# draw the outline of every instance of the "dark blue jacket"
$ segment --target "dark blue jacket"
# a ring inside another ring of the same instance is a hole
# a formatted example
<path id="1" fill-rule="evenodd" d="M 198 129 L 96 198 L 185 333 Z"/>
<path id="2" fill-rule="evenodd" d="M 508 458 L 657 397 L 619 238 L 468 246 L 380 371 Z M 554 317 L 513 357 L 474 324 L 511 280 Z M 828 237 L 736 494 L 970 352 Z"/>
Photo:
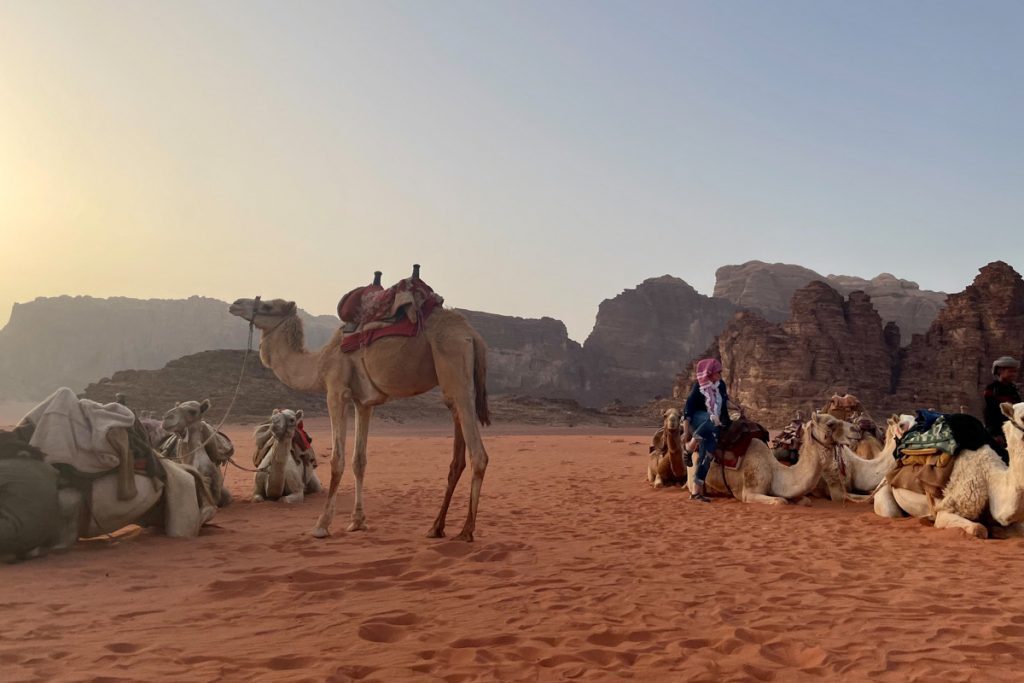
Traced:
<path id="1" fill-rule="evenodd" d="M 696 412 L 707 412 L 707 406 L 705 397 L 701 391 L 698 383 L 694 382 L 684 408 L 683 417 L 690 421 Z M 728 396 L 726 386 L 724 381 L 720 380 L 718 386 L 722 401 L 721 410 L 719 416 L 723 427 L 727 427 L 732 423 L 728 410 Z"/>

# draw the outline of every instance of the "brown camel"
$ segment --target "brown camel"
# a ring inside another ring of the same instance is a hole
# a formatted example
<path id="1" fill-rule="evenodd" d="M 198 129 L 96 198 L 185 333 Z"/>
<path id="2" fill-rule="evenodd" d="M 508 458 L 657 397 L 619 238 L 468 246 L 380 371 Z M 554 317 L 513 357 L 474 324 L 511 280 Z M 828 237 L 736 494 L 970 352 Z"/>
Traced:
<path id="1" fill-rule="evenodd" d="M 241 298 L 230 306 L 230 312 L 251 322 L 261 330 L 260 359 L 283 383 L 297 390 L 326 392 L 333 437 L 330 484 L 326 504 L 312 533 L 317 538 L 327 537 L 335 511 L 335 498 L 343 474 L 348 406 L 351 402 L 356 414 L 355 448 L 352 463 L 355 480 L 355 499 L 349 531 L 367 530 L 362 494 L 368 432 L 373 407 L 394 399 L 416 396 L 439 386 L 454 419 L 454 446 L 447 486 L 441 509 L 427 536 L 444 537 L 447 512 L 454 489 L 466 465 L 466 450 L 468 446 L 472 469 L 470 504 L 465 524 L 457 539 L 473 541 L 479 497 L 488 459 L 477 422 L 490 424 L 486 387 L 486 344 L 460 313 L 440 308 L 425 320 L 420 334 L 412 337 L 386 337 L 348 354 L 341 351 L 341 329 L 322 349 L 312 352 L 305 348 L 303 327 L 294 302 L 279 299 L 258 302 Z"/>
<path id="2" fill-rule="evenodd" d="M 663 425 L 654 435 L 651 446 L 647 474 L 648 480 L 654 488 L 660 488 L 667 485 L 685 485 L 687 476 L 682 445 L 682 418 L 678 409 L 670 408 L 663 412 Z"/>

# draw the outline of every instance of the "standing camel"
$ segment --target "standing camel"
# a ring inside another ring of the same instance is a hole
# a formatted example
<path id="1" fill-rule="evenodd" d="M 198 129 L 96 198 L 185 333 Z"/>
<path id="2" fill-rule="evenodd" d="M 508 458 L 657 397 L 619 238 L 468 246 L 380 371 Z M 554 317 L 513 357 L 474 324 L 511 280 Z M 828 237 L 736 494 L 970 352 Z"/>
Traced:
<path id="1" fill-rule="evenodd" d="M 346 354 L 341 348 L 341 330 L 318 352 L 305 349 L 304 331 L 295 303 L 278 299 L 267 301 L 240 298 L 229 307 L 231 313 L 253 323 L 262 332 L 259 347 L 261 361 L 285 384 L 299 391 L 326 392 L 333 437 L 330 484 L 326 504 L 311 534 L 318 538 L 327 537 L 335 511 L 336 495 L 343 474 L 348 404 L 355 409 L 355 446 L 352 463 L 355 480 L 354 506 L 348 532 L 368 529 L 363 504 L 363 487 L 368 433 L 373 407 L 393 399 L 408 398 L 440 387 L 454 422 L 453 456 L 442 506 L 427 536 L 437 538 L 445 536 L 445 521 L 453 492 L 466 464 L 466 450 L 468 446 L 472 469 L 469 511 L 458 539 L 472 542 L 481 487 L 488 460 L 478 424 L 490 424 L 486 387 L 486 344 L 461 314 L 440 307 L 424 320 L 419 334 L 411 337 L 386 337 Z"/>

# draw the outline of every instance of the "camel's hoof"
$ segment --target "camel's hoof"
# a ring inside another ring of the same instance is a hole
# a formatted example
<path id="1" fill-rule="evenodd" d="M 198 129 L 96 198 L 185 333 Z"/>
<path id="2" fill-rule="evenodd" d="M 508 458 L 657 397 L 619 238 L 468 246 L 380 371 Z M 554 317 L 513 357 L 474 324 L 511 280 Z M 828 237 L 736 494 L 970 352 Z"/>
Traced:
<path id="1" fill-rule="evenodd" d="M 445 533 L 443 529 L 433 528 L 428 532 L 426 538 L 445 538 Z"/>
<path id="2" fill-rule="evenodd" d="M 327 538 L 330 534 L 329 530 L 323 527 L 315 527 L 311 533 L 313 537 L 318 538 Z"/>
<path id="3" fill-rule="evenodd" d="M 368 526 L 365 521 L 352 521 L 345 530 L 351 532 L 360 531 L 364 531 L 368 530 Z"/>
<path id="4" fill-rule="evenodd" d="M 984 526 L 979 524 L 974 524 L 969 529 L 965 530 L 968 535 L 980 539 L 987 539 L 989 535 L 987 530 Z"/>
<path id="5" fill-rule="evenodd" d="M 472 532 L 463 531 L 457 536 L 456 536 L 454 540 L 465 542 L 473 542 L 474 538 Z"/>

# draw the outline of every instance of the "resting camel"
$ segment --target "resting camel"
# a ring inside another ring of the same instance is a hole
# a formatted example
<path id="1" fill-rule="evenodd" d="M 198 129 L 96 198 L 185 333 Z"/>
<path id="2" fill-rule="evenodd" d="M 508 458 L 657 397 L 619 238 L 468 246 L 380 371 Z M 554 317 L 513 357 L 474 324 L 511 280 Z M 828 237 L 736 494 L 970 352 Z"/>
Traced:
<path id="1" fill-rule="evenodd" d="M 234 450 L 226 436 L 214 431 L 212 427 L 202 419 L 204 415 L 210 407 L 210 400 L 200 402 L 192 400 L 178 403 L 163 416 L 162 428 L 167 432 L 173 434 L 178 438 L 170 442 L 166 442 L 164 455 L 180 463 L 193 467 L 200 472 L 219 507 L 227 506 L 232 500 L 232 496 L 225 486 L 220 466 L 230 458 Z"/>
<path id="2" fill-rule="evenodd" d="M 915 416 L 893 414 L 887 421 L 884 446 L 874 459 L 862 458 L 848 446 L 836 450 L 833 455 L 825 460 L 821 480 L 812 495 L 823 497 L 827 496 L 836 501 L 848 500 L 855 502 L 866 502 L 870 500 L 873 492 L 885 476 L 896 465 L 894 455 L 898 439 L 914 424 Z"/>
<path id="3" fill-rule="evenodd" d="M 682 442 L 681 415 L 678 409 L 670 408 L 663 413 L 663 425 L 653 436 L 647 473 L 648 481 L 656 488 L 660 488 L 666 485 L 683 485 L 686 481 L 686 467 L 684 461 Z"/>
<path id="4" fill-rule="evenodd" d="M 821 476 L 824 459 L 832 457 L 833 450 L 850 442 L 852 426 L 823 413 L 815 413 L 804 426 L 799 460 L 795 465 L 788 467 L 778 462 L 768 445 L 757 439 L 752 441 L 739 468 L 735 470 L 726 469 L 716 463 L 712 464 L 706 480 L 706 491 L 714 495 L 730 495 L 743 502 L 755 502 L 776 505 L 803 498 L 814 489 Z M 697 457 L 688 469 L 688 481 L 693 482 Z"/>
<path id="5" fill-rule="evenodd" d="M 137 471 L 134 475 L 134 494 L 127 498 L 119 490 L 119 472 L 114 471 L 98 475 L 80 475 L 64 464 L 53 466 L 60 474 L 57 503 L 59 511 L 58 529 L 51 543 L 32 549 L 26 556 L 42 555 L 52 550 L 70 549 L 79 538 L 95 537 L 116 531 L 128 525 L 151 526 L 162 529 L 166 536 L 184 538 L 198 536 L 200 527 L 214 516 L 216 509 L 202 478 L 196 470 L 167 460 L 153 452 L 157 466 L 162 472 L 162 478 L 151 477 Z M 47 455 L 28 445 L 34 426 L 23 422 L 13 433 L 2 434 L 8 449 L 47 462 Z M 132 438 L 127 428 L 118 427 L 109 430 L 105 439 L 120 457 L 132 459 Z M 146 440 L 141 433 L 135 443 Z"/>
<path id="6" fill-rule="evenodd" d="M 875 421 L 864 411 L 861 401 L 855 396 L 847 393 L 843 395 L 833 394 L 822 411 L 836 418 L 850 423 L 858 427 L 849 448 L 863 459 L 874 459 L 883 448 L 883 444 L 872 431 L 875 427 Z"/>
<path id="7" fill-rule="evenodd" d="M 297 452 L 293 441 L 297 427 L 303 416 L 303 411 L 282 410 L 274 409 L 269 423 L 258 428 L 254 434 L 257 444 L 254 464 L 258 469 L 255 478 L 252 502 L 259 502 L 266 499 L 275 500 L 280 499 L 287 503 L 303 502 L 305 493 L 316 493 L 322 491 L 322 486 L 316 474 L 315 464 L 308 461 L 307 454 Z"/>
<path id="8" fill-rule="evenodd" d="M 480 493 L 488 458 L 477 423 L 490 424 L 486 387 L 486 344 L 461 314 L 441 307 L 423 321 L 422 333 L 412 337 L 387 337 L 347 354 L 341 351 L 341 329 L 322 349 L 312 352 L 305 348 L 304 331 L 295 303 L 279 299 L 257 302 L 251 299 L 239 299 L 230 306 L 231 313 L 251 322 L 262 331 L 259 348 L 261 361 L 285 384 L 297 390 L 326 392 L 333 437 L 330 484 L 326 504 L 311 534 L 319 539 L 328 536 L 335 511 L 336 496 L 343 472 L 348 409 L 350 402 L 356 412 L 355 450 L 351 461 L 355 478 L 354 506 L 348 532 L 368 529 L 363 503 L 363 488 L 368 433 L 373 407 L 394 399 L 413 397 L 439 386 L 455 421 L 453 455 L 442 506 L 427 536 L 437 538 L 444 536 L 447 513 L 454 489 L 466 465 L 467 446 L 473 470 L 468 514 L 458 540 L 473 541 Z"/>
<path id="9" fill-rule="evenodd" d="M 885 517 L 898 517 L 906 515 L 922 518 L 933 518 L 935 528 L 957 528 L 974 537 L 988 538 L 988 529 L 980 521 L 986 512 L 1006 536 L 1024 536 L 1024 429 L 1024 403 L 1004 403 L 999 407 L 1008 420 L 1002 425 L 1009 453 L 1009 465 L 1005 464 L 996 452 L 987 446 L 974 450 L 962 450 L 955 459 L 951 475 L 938 501 L 930 501 L 925 494 L 892 487 L 886 482 L 882 483 L 875 495 L 874 508 L 876 514 Z"/>

